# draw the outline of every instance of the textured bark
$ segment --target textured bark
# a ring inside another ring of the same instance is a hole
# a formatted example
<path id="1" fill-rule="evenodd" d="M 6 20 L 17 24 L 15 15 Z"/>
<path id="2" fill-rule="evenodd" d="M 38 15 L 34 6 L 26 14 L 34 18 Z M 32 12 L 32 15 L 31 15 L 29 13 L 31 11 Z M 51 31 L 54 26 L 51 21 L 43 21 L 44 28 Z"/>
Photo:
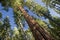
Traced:
<path id="1" fill-rule="evenodd" d="M 28 14 L 20 5 L 19 9 L 23 14 L 23 15 L 25 18 L 30 28 L 32 33 L 35 38 L 35 40 L 53 40 L 53 38 L 46 32 L 45 31 L 33 18 L 29 15 Z"/>

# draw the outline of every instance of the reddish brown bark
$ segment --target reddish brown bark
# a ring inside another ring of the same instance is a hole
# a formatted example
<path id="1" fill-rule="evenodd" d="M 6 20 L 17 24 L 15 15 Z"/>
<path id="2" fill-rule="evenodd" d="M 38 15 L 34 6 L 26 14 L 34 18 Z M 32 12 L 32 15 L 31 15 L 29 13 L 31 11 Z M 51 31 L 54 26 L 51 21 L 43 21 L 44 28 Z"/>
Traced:
<path id="1" fill-rule="evenodd" d="M 51 36 L 46 32 L 45 31 L 33 18 L 29 15 L 28 14 L 21 6 L 19 8 L 20 10 L 23 14 L 30 28 L 32 33 L 35 38 L 35 40 L 53 40 Z"/>

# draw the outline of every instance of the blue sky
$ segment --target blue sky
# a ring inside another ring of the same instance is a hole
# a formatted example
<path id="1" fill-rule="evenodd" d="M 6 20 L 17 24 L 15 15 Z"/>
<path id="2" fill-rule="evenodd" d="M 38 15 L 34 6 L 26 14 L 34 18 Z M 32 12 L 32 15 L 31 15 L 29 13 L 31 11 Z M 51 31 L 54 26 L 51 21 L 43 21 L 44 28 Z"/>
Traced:
<path id="1" fill-rule="evenodd" d="M 1 5 L 0 3 L 0 13 L 1 11 L 4 19 L 6 16 L 9 16 L 9 19 L 12 29 L 14 29 L 12 28 L 16 26 L 14 22 L 13 13 L 13 9 L 11 8 L 9 8 L 8 12 L 4 10 L 3 11 L 3 7 Z"/>
<path id="2" fill-rule="evenodd" d="M 52 16 L 56 16 L 60 17 L 59 13 L 58 15 L 57 13 L 58 12 L 56 12 L 51 8 L 49 6 L 48 10 L 49 8 L 50 13 Z M 41 1 L 43 0 L 35 0 L 35 2 L 44 7 L 46 7 L 46 5 Z"/>
<path id="3" fill-rule="evenodd" d="M 3 16 L 4 19 L 6 16 L 9 16 L 10 24 L 11 24 L 11 28 L 12 30 L 15 26 L 16 28 L 16 25 L 14 21 L 13 14 L 13 9 L 11 8 L 9 8 L 8 12 L 3 10 L 3 7 L 1 5 L 0 3 L 0 12 L 2 12 Z M 36 14 L 32 14 L 35 13 L 31 11 L 26 7 L 24 7 L 24 9 L 28 9 L 30 11 L 28 12 L 30 16 L 33 16 L 42 20 L 46 21 L 48 21 L 43 18 L 39 18 Z M 50 14 L 53 16 L 59 16 L 60 18 L 59 14 L 56 13 L 53 9 L 49 8 Z M 40 0 L 36 0 L 34 1 L 40 5 L 45 6 L 43 7 L 47 6 Z M 26 30 L 28 27 L 27 22 L 24 23 L 26 23 L 24 29 Z"/>

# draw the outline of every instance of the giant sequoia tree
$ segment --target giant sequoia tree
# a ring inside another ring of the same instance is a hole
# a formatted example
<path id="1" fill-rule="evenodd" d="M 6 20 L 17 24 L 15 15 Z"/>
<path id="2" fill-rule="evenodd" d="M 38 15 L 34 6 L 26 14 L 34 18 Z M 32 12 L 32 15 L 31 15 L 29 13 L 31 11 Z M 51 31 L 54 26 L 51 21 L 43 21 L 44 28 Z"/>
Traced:
<path id="1" fill-rule="evenodd" d="M 10 4 L 6 6 L 11 6 L 14 10 L 16 12 L 16 10 L 20 10 L 21 11 L 25 19 L 25 18 L 31 30 L 31 31 L 34 37 L 35 37 L 35 40 L 53 40 L 51 36 L 42 28 L 41 25 L 38 24 L 37 22 L 25 11 L 23 7 L 25 3 L 24 0 L 8 0 L 6 2 L 10 2 L 5 4 Z M 36 8 L 35 11 L 38 13 L 39 12 L 43 13 L 43 14 L 45 17 L 48 17 L 49 19 L 56 23 L 55 24 L 59 25 L 58 23 L 51 19 L 51 16 L 48 14 L 49 16 L 46 15 L 46 14 L 44 14 L 44 13 L 46 13 L 45 11 L 47 10 L 41 9 L 37 7 L 41 7 L 41 6 L 39 6 L 38 4 L 34 6 L 33 5 L 31 6 L 31 4 L 30 4 L 27 1 L 28 5 L 26 4 L 27 6 L 32 9 L 31 7 L 33 7 Z M 47 11 L 47 13 L 49 12 Z M 30 2 L 31 3 L 31 2 Z M 32 2 L 33 3 L 33 2 Z M 37 8 L 38 8 L 38 9 Z M 44 11 L 44 12 L 43 12 Z"/>
<path id="2" fill-rule="evenodd" d="M 31 16 L 28 15 L 27 12 L 23 8 L 21 4 L 23 4 L 23 3 L 19 3 L 17 0 L 15 2 L 12 3 L 15 3 L 13 4 L 14 6 L 17 5 L 16 7 L 19 8 L 19 10 L 21 10 L 22 13 L 22 12 L 25 19 L 25 18 L 33 34 L 33 35 L 35 37 L 36 40 L 52 40 L 52 38 L 44 31 L 44 29 L 40 27 L 40 25 Z M 40 34 L 40 37 L 39 37 Z M 32 26 L 34 26 L 32 27 Z M 21 1 L 20 2 L 21 2 Z M 15 4 L 15 5 L 14 5 Z"/>

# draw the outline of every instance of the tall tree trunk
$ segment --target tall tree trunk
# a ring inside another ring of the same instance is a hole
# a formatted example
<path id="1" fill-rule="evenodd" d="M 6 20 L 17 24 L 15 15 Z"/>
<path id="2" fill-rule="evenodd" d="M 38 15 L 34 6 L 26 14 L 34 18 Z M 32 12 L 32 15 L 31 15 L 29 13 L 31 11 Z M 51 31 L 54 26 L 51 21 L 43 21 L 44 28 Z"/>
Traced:
<path id="1" fill-rule="evenodd" d="M 19 9 L 23 14 L 23 15 L 25 18 L 32 32 L 34 37 L 35 37 L 35 40 L 53 40 L 53 38 L 47 33 L 45 31 L 34 19 L 30 16 L 28 14 L 21 5 L 20 7 L 19 5 Z"/>

